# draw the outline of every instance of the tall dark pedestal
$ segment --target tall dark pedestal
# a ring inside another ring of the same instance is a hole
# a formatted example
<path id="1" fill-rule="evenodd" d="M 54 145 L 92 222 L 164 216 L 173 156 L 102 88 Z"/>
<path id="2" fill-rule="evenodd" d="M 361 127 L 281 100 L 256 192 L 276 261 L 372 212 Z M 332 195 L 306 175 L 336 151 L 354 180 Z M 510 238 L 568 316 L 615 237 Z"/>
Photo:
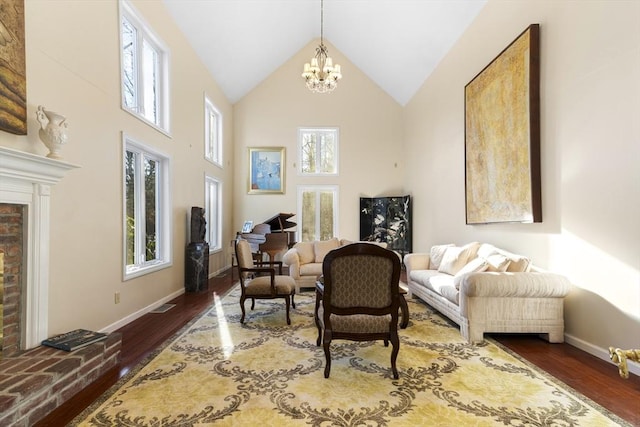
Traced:
<path id="1" fill-rule="evenodd" d="M 187 245 L 185 257 L 185 288 L 186 292 L 198 292 L 207 289 L 208 276 L 209 270 L 209 245 L 205 242 L 196 243 L 192 242 Z"/>

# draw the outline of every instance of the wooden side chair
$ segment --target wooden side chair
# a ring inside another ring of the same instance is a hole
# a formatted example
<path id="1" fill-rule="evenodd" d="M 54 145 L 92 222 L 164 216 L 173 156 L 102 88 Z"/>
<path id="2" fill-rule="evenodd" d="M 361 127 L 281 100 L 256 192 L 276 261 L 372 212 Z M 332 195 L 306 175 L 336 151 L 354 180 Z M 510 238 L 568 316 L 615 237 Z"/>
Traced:
<path id="1" fill-rule="evenodd" d="M 290 304 L 295 308 L 294 296 L 295 294 L 295 280 L 287 275 L 282 275 L 282 262 L 269 262 L 255 261 L 249 242 L 245 240 L 237 240 L 235 249 L 241 288 L 240 304 L 242 313 L 241 319 L 241 323 L 244 323 L 245 315 L 245 308 L 244 303 L 247 298 L 251 299 L 251 310 L 255 309 L 255 299 L 267 299 L 284 298 L 286 305 L 286 318 L 287 324 L 291 324 L 290 317 Z M 280 267 L 277 275 L 275 266 Z"/>
<path id="2" fill-rule="evenodd" d="M 316 304 L 315 319 L 318 330 L 317 345 L 323 344 L 326 361 L 324 373 L 325 378 L 329 377 L 331 366 L 330 344 L 335 339 L 361 341 L 384 340 L 385 347 L 392 342 L 391 363 L 393 379 L 398 379 L 396 361 L 399 350 L 398 321 L 400 302 L 399 280 L 401 267 L 397 254 L 380 246 L 367 243 L 355 243 L 330 251 L 325 257 L 323 263 L 323 275 L 316 285 Z"/>

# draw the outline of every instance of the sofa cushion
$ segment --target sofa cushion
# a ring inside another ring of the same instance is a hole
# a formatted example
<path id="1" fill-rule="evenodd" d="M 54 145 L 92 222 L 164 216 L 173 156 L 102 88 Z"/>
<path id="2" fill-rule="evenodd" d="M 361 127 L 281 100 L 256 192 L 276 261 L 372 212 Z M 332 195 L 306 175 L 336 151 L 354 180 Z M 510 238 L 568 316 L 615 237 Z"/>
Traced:
<path id="1" fill-rule="evenodd" d="M 438 270 L 445 252 L 447 248 L 455 246 L 454 244 L 444 244 L 442 245 L 436 245 L 431 247 L 430 253 L 429 268 L 433 270 Z"/>
<path id="2" fill-rule="evenodd" d="M 447 289 L 455 291 L 454 280 L 453 276 L 449 275 L 441 274 L 433 276 L 429 279 L 429 283 L 428 288 L 432 290 L 440 295 L 445 296 L 443 292 Z"/>
<path id="3" fill-rule="evenodd" d="M 333 238 L 325 241 L 315 241 L 314 244 L 315 258 L 315 262 L 323 262 L 324 258 L 328 252 L 339 247 L 340 243 L 337 238 Z"/>
<path id="4" fill-rule="evenodd" d="M 410 279 L 414 282 L 422 285 L 429 288 L 429 281 L 432 276 L 444 275 L 436 270 L 411 270 L 409 275 Z"/>
<path id="5" fill-rule="evenodd" d="M 299 256 L 300 264 L 305 264 L 315 262 L 314 243 L 312 242 L 298 242 L 295 246 Z"/>

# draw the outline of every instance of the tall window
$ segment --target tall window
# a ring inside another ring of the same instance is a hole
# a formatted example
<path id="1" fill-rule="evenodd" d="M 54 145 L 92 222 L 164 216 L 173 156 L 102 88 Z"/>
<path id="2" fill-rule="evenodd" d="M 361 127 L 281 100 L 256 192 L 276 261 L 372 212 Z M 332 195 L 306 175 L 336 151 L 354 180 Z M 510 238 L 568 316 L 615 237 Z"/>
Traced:
<path id="1" fill-rule="evenodd" d="M 124 275 L 126 279 L 138 276 L 170 265 L 171 261 L 168 190 L 169 176 L 169 162 L 168 158 L 134 141 L 125 135 L 124 140 L 124 175 L 123 179 L 124 191 L 124 257 Z"/>
<path id="2" fill-rule="evenodd" d="M 300 128 L 298 138 L 300 174 L 307 175 L 338 175 L 338 128 Z"/>
<path id="3" fill-rule="evenodd" d="M 121 13 L 121 51 L 122 79 L 122 104 L 124 109 L 165 131 L 169 132 L 168 91 L 168 51 L 158 37 L 155 36 L 150 28 L 127 1 L 122 1 L 120 9 Z"/>
<path id="4" fill-rule="evenodd" d="M 205 207 L 205 213 L 207 221 L 207 234 L 206 239 L 209 244 L 210 251 L 218 250 L 221 249 L 221 199 L 222 193 L 221 188 L 222 184 L 214 178 L 205 175 Z"/>
<path id="5" fill-rule="evenodd" d="M 210 100 L 205 96 L 205 158 L 210 161 L 222 167 L 222 124 L 221 115 Z"/>
<path id="6" fill-rule="evenodd" d="M 298 215 L 299 221 L 298 232 L 301 237 L 301 241 L 326 240 L 338 235 L 338 186 L 300 186 L 298 189 Z"/>

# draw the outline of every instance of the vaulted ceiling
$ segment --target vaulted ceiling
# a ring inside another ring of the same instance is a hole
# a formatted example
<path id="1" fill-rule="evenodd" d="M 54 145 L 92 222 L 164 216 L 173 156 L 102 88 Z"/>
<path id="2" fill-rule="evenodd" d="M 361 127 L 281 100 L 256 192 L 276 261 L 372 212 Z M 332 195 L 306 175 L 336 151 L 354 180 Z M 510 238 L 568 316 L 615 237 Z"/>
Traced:
<path id="1" fill-rule="evenodd" d="M 401 105 L 406 104 L 483 7 L 487 0 L 324 0 L 324 39 L 337 49 Z M 306 45 L 320 36 L 320 0 L 163 0 L 177 23 L 229 100 L 235 103 Z M 345 82 L 349 71 L 344 67 Z M 310 51 L 309 58 L 315 53 Z"/>

